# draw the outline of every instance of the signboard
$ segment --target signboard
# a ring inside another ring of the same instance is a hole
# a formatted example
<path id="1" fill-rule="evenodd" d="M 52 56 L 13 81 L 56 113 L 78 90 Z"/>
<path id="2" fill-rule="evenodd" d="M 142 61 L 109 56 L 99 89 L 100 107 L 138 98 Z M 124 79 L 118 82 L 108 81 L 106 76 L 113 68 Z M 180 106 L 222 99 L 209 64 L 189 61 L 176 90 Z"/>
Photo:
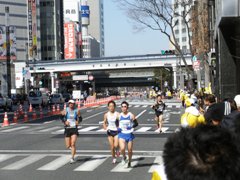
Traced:
<path id="1" fill-rule="evenodd" d="M 64 17 L 65 21 L 69 21 L 80 22 L 79 3 L 77 0 L 64 0 Z"/>
<path id="2" fill-rule="evenodd" d="M 37 15 L 36 8 L 36 0 L 28 0 L 28 53 L 29 59 L 33 59 L 37 54 L 37 30 L 36 13 Z"/>
<path id="3" fill-rule="evenodd" d="M 73 90 L 72 95 L 73 99 L 80 99 L 81 97 L 81 91 L 79 90 Z"/>
<path id="4" fill-rule="evenodd" d="M 0 60 L 6 60 L 7 49 L 6 34 L 6 30 L 5 26 L 0 26 Z M 16 41 L 16 37 L 15 33 L 16 31 L 16 27 L 10 26 L 9 25 L 10 47 L 10 51 L 11 59 L 15 60 L 16 58 L 16 45 L 17 47 Z"/>
<path id="5" fill-rule="evenodd" d="M 71 78 L 73 78 L 73 81 L 83 81 L 88 80 L 88 75 L 75 75 Z"/>
<path id="6" fill-rule="evenodd" d="M 196 71 L 200 69 L 200 60 L 196 60 L 198 61 L 193 61 L 193 69 Z"/>
<path id="7" fill-rule="evenodd" d="M 64 26 L 64 51 L 65 59 L 75 59 L 76 57 L 76 50 L 75 33 L 75 26 L 73 22 L 69 22 L 71 23 L 65 23 Z"/>

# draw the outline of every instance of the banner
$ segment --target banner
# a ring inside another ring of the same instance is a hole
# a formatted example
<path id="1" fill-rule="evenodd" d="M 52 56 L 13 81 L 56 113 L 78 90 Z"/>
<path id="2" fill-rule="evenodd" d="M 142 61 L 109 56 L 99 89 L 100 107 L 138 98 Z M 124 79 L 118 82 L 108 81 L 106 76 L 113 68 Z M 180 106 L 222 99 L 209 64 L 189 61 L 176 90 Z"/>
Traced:
<path id="1" fill-rule="evenodd" d="M 29 59 L 34 59 L 34 58 L 37 54 L 37 29 L 36 14 L 37 16 L 36 9 L 36 0 L 28 0 L 28 53 Z"/>
<path id="2" fill-rule="evenodd" d="M 75 59 L 76 57 L 76 49 L 75 32 L 75 27 L 74 23 L 70 22 L 71 23 L 65 23 L 64 26 L 64 51 L 65 59 Z"/>
<path id="3" fill-rule="evenodd" d="M 0 60 L 6 60 L 7 50 L 6 34 L 6 30 L 5 26 L 0 26 Z M 9 31 L 10 47 L 10 57 L 11 55 L 10 59 L 15 60 L 16 60 L 16 36 L 15 31 L 16 33 L 16 27 L 10 26 L 9 27 Z"/>

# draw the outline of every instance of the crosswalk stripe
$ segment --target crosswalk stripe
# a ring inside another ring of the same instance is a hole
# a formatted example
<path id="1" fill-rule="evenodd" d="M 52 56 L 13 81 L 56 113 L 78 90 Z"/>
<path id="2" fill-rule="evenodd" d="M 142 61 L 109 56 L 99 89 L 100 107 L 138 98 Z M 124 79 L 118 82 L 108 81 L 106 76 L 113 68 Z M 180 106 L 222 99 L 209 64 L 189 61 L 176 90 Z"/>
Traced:
<path id="1" fill-rule="evenodd" d="M 144 105 L 141 107 L 145 108 L 149 106 L 148 105 Z"/>
<path id="2" fill-rule="evenodd" d="M 102 128 L 102 129 L 96 131 L 99 132 L 106 132 L 106 130 Z"/>
<path id="3" fill-rule="evenodd" d="M 137 107 L 135 108 L 140 107 L 140 105 L 136 105 L 133 107 Z"/>
<path id="4" fill-rule="evenodd" d="M 145 132 L 151 129 L 153 127 L 142 127 L 138 129 L 134 132 Z"/>
<path id="5" fill-rule="evenodd" d="M 21 160 L 11 164 L 2 168 L 4 170 L 18 170 L 31 164 L 45 157 L 47 155 L 31 155 Z"/>
<path id="6" fill-rule="evenodd" d="M 169 128 L 167 127 L 162 127 L 161 129 L 163 133 L 167 131 Z M 158 133 L 159 131 L 159 130 L 158 128 L 157 130 L 154 131 Z"/>
<path id="7" fill-rule="evenodd" d="M 78 130 L 78 132 L 85 132 L 93 130 L 99 128 L 98 126 L 92 126 Z"/>
<path id="8" fill-rule="evenodd" d="M 23 127 L 18 127 L 4 130 L 0 131 L 1 132 L 11 132 L 15 131 L 29 128 L 29 126 L 21 126 Z"/>
<path id="9" fill-rule="evenodd" d="M 138 158 L 141 158 L 138 156 L 133 156 L 132 159 L 131 166 L 133 167 L 127 168 L 127 163 L 124 165 L 121 164 L 123 163 L 119 163 L 116 167 L 111 170 L 111 172 L 130 172 L 133 168 L 135 166 L 138 164 Z"/>
<path id="10" fill-rule="evenodd" d="M 55 134 L 61 134 L 66 130 L 64 129 L 60 129 L 62 130 L 58 130 L 53 133 Z"/>
<path id="11" fill-rule="evenodd" d="M 0 162 L 2 162 L 9 159 L 13 157 L 15 157 L 15 155 L 13 155 L 1 154 L 0 157 Z"/>
<path id="12" fill-rule="evenodd" d="M 163 160 L 162 156 L 157 156 L 159 157 L 156 157 L 153 164 L 148 171 L 148 173 L 151 173 L 155 170 L 159 168 L 162 163 L 163 165 Z"/>
<path id="13" fill-rule="evenodd" d="M 46 128 L 48 129 L 39 130 L 38 132 L 46 132 L 58 129 L 62 128 L 61 129 L 63 128 L 59 126 L 55 126 L 57 127 Z"/>
<path id="14" fill-rule="evenodd" d="M 89 160 L 81 165 L 75 169 L 73 170 L 76 171 L 93 171 L 95 169 L 105 161 L 106 161 L 108 157 L 104 156 L 97 155 L 95 156 L 94 156 Z"/>
<path id="15" fill-rule="evenodd" d="M 71 155 L 64 155 L 47 164 L 37 169 L 37 170 L 50 171 L 56 170 L 61 167 L 70 162 Z"/>

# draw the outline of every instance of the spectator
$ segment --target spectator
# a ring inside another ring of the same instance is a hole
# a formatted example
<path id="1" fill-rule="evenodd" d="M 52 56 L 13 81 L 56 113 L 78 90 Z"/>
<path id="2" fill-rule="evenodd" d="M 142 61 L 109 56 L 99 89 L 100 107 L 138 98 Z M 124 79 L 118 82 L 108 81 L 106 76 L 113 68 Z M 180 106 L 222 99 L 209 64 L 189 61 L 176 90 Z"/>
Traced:
<path id="1" fill-rule="evenodd" d="M 179 132 L 170 137 L 167 141 L 164 147 L 163 158 L 164 165 L 162 167 L 158 172 L 154 171 L 152 180 L 157 180 L 158 178 L 162 180 L 231 180 L 237 180 L 240 176 L 240 152 L 237 146 L 237 142 L 230 131 L 227 130 L 220 127 L 208 125 L 200 126 L 194 128 L 184 128 Z"/>
<path id="2" fill-rule="evenodd" d="M 224 117 L 222 122 L 221 125 L 222 127 L 227 128 L 233 131 L 235 131 L 235 125 L 237 120 L 240 120 L 240 95 L 236 95 L 234 99 L 234 101 L 233 101 L 230 99 L 229 101 L 231 105 L 231 109 L 233 110 L 229 115 Z"/>

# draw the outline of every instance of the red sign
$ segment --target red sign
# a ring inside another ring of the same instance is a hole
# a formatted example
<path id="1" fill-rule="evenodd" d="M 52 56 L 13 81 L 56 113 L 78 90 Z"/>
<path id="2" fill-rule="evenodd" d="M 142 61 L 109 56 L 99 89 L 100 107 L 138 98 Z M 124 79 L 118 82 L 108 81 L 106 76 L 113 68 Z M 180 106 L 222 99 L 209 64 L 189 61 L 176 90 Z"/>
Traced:
<path id="1" fill-rule="evenodd" d="M 64 44 L 65 42 L 64 47 L 65 60 L 66 59 L 75 59 L 76 57 L 75 35 L 75 30 L 74 23 L 65 23 L 64 26 L 64 41 L 65 39 Z"/>

